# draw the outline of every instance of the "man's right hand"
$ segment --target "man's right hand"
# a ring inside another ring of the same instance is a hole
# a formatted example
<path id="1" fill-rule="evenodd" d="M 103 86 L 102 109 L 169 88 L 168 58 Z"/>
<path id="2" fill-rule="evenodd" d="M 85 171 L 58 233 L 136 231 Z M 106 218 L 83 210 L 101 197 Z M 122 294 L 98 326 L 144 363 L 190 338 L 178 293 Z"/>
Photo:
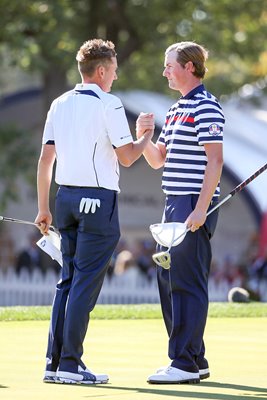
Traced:
<path id="1" fill-rule="evenodd" d="M 50 226 L 52 222 L 52 215 L 49 210 L 46 212 L 42 212 L 44 213 L 39 212 L 35 220 L 35 224 L 36 223 L 38 228 L 43 235 L 48 235 L 48 233 Z"/>
<path id="2" fill-rule="evenodd" d="M 152 138 L 155 127 L 154 115 L 151 113 L 145 113 L 141 112 L 138 117 L 136 123 L 136 135 L 137 139 L 138 139 L 143 136 L 146 132 L 146 131 L 150 131 L 149 133 L 151 136 Z"/>

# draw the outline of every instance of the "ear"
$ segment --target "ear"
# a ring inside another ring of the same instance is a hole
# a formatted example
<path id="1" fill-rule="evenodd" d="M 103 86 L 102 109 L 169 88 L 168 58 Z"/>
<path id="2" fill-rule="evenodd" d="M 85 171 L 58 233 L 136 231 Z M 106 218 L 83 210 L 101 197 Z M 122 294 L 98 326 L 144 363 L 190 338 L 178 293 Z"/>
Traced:
<path id="1" fill-rule="evenodd" d="M 100 79 L 103 79 L 105 75 L 105 69 L 103 65 L 99 65 L 97 68 L 97 74 Z"/>
<path id="2" fill-rule="evenodd" d="M 188 61 L 185 65 L 185 68 L 187 71 L 192 73 L 195 72 L 195 67 L 192 61 Z"/>

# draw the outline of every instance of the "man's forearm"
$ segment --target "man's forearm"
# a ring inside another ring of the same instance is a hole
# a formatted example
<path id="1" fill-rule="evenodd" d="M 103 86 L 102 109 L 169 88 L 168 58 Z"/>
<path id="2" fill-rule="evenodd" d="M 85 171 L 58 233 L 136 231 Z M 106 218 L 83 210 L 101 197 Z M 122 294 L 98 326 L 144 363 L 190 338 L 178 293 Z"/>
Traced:
<path id="1" fill-rule="evenodd" d="M 147 131 L 147 132 L 143 134 L 143 136 L 136 140 L 133 144 L 132 159 L 132 163 L 141 157 L 141 156 L 144 152 L 146 147 L 150 144 L 151 139 L 153 135 L 153 131 Z"/>
<path id="2" fill-rule="evenodd" d="M 199 197 L 196 207 L 200 210 L 207 212 L 207 210 L 209 206 L 217 186 L 221 176 L 223 163 L 221 159 L 215 159 L 208 162 L 206 168 L 204 177 L 203 184 Z"/>
<path id="3" fill-rule="evenodd" d="M 49 197 L 51 182 L 52 178 L 53 166 L 49 166 L 44 162 L 41 159 L 38 164 L 37 181 L 38 205 L 39 211 L 45 211 L 49 210 Z"/>
<path id="4" fill-rule="evenodd" d="M 152 130 L 148 131 L 144 133 L 141 137 L 134 142 L 130 143 L 127 145 L 123 146 L 120 148 L 116 149 L 116 153 L 119 160 L 121 164 L 122 165 L 126 167 L 130 167 L 135 161 L 141 157 L 145 148 L 148 144 L 151 139 L 153 132 Z"/>
<path id="5" fill-rule="evenodd" d="M 157 169 L 161 168 L 164 164 L 165 160 L 165 157 L 157 146 L 157 145 L 150 141 L 146 147 L 143 154 L 147 162 L 153 169 Z"/>

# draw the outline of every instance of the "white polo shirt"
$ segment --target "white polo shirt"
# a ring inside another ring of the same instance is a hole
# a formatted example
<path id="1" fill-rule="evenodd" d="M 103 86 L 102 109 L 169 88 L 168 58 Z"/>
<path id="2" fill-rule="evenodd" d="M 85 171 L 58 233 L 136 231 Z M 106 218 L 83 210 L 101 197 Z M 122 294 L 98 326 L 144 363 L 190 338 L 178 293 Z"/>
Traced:
<path id="1" fill-rule="evenodd" d="M 119 191 L 119 166 L 117 157 L 114 149 L 133 142 L 124 108 L 119 98 L 111 94 L 104 92 L 97 84 L 77 84 L 74 89 L 65 93 L 61 96 L 54 100 L 48 113 L 43 135 L 42 144 L 55 144 L 56 158 L 56 169 L 55 180 L 60 185 L 100 187 Z"/>

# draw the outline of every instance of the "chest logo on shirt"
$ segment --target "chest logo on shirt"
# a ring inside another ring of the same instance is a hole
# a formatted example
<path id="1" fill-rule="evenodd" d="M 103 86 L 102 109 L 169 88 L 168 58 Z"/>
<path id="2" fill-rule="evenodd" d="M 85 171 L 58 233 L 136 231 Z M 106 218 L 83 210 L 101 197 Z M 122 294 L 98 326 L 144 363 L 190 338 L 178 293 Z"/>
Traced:
<path id="1" fill-rule="evenodd" d="M 214 123 L 215 124 L 211 124 L 208 129 L 209 129 L 209 134 L 213 136 L 216 136 L 220 134 L 221 133 L 221 129 L 219 125 Z"/>

